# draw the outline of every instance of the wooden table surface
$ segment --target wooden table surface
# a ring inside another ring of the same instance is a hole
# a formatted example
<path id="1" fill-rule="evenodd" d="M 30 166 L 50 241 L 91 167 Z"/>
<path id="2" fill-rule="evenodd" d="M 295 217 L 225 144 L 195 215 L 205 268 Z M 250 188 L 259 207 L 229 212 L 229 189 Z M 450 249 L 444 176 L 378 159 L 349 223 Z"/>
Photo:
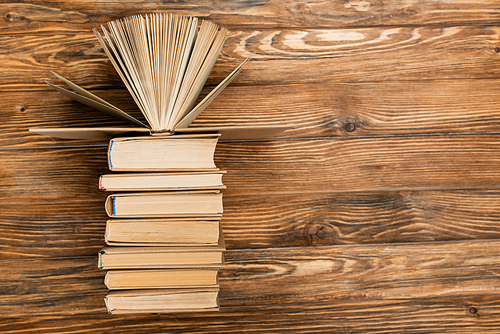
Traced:
<path id="1" fill-rule="evenodd" d="M 5 1 L 0 4 L 0 102 L 2 117 L 0 124 L 0 333 L 241 333 L 245 332 L 327 333 L 500 333 L 500 1 L 371 0 L 315 1 L 177 1 L 170 4 L 159 1 Z M 138 116 L 136 107 L 90 30 L 95 26 L 124 16 L 155 11 L 168 11 L 206 18 L 230 29 L 231 33 L 207 84 L 214 86 L 252 51 L 257 52 L 244 71 L 196 121 L 199 126 L 294 123 L 294 128 L 278 140 L 221 142 L 216 149 L 216 165 L 228 172 L 225 179 L 223 227 L 227 245 L 227 268 L 221 272 L 220 313 L 126 316 L 107 315 L 103 299 L 107 292 L 103 283 L 104 271 L 97 270 L 97 252 L 104 244 L 105 213 L 103 204 L 106 194 L 98 191 L 98 176 L 107 171 L 105 142 L 63 141 L 28 133 L 29 127 L 118 125 L 122 123 L 70 100 L 48 87 L 43 80 L 58 82 L 48 71 L 53 70 Z"/>

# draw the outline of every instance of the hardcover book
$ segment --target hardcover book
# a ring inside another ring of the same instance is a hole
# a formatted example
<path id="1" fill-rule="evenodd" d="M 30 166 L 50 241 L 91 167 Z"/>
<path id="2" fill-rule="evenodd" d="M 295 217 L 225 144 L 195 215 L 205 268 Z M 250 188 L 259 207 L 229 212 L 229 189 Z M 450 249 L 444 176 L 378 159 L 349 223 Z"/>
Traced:
<path id="1" fill-rule="evenodd" d="M 214 154 L 219 135 L 217 134 L 194 135 L 174 136 L 147 136 L 123 138 L 115 138 L 110 141 L 108 151 L 108 166 L 111 171 L 144 172 L 145 171 L 204 171 L 217 169 L 214 162 Z"/>
<path id="2" fill-rule="evenodd" d="M 152 218 L 171 217 L 209 217 L 221 215 L 223 211 L 222 198 L 222 194 L 217 190 L 210 191 L 205 191 L 160 192 L 124 193 L 116 193 L 109 196 L 106 201 L 105 206 L 106 213 L 111 217 L 134 218 L 144 218 L 148 217 Z"/>
<path id="3" fill-rule="evenodd" d="M 220 229 L 220 216 L 216 217 L 196 218 L 191 217 L 187 218 L 171 218 L 153 219 L 149 218 L 129 219 L 116 219 L 108 220 L 106 224 L 105 237 L 106 244 L 110 246 L 187 246 L 214 245 L 218 245 L 221 240 L 222 232 Z"/>
<path id="4" fill-rule="evenodd" d="M 109 290 L 142 289 L 177 288 L 212 287 L 218 287 L 218 268 L 206 268 L 204 269 L 159 269 L 143 270 L 139 269 L 135 270 L 109 270 L 105 277 L 104 283 Z"/>
<path id="5" fill-rule="evenodd" d="M 226 171 L 206 172 L 201 172 L 182 172 L 160 173 L 128 173 L 110 174 L 102 175 L 99 179 L 99 189 L 103 191 L 157 191 L 190 190 L 215 189 L 226 189 L 222 182 L 222 177 Z"/>
<path id="6" fill-rule="evenodd" d="M 105 302 L 108 312 L 112 314 L 158 313 L 185 312 L 194 312 L 219 311 L 219 303 L 218 298 L 219 288 L 206 288 L 176 289 L 132 290 L 114 291 L 110 291 L 105 298 Z"/>

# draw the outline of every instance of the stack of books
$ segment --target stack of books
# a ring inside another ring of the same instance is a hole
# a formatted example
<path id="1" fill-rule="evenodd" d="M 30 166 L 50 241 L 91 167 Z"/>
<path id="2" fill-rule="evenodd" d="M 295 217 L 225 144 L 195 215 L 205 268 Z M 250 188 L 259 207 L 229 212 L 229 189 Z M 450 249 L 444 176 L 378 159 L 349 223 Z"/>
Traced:
<path id="1" fill-rule="evenodd" d="M 105 240 L 107 245 L 99 252 L 98 267 L 106 270 L 105 283 L 110 291 L 105 300 L 108 311 L 113 314 L 212 311 L 218 310 L 218 270 L 225 265 L 223 254 L 225 247 L 220 221 L 223 210 L 221 189 L 225 188 L 222 182 L 223 171 L 218 170 L 214 163 L 214 153 L 219 135 L 207 134 L 203 135 L 159 136 L 120 138 L 109 141 L 108 160 L 110 170 L 118 173 L 102 175 L 99 181 L 99 188 L 104 191 L 114 191 L 105 201 L 105 209 L 110 219 L 106 224 Z"/>
<path id="2" fill-rule="evenodd" d="M 195 119 L 241 71 L 252 55 L 248 57 L 202 99 L 200 94 L 220 53 L 228 31 L 209 21 L 198 22 L 198 18 L 166 13 L 154 13 L 146 15 L 137 15 L 109 22 L 94 32 L 105 53 L 137 105 L 144 119 L 140 120 L 65 78 L 53 72 L 71 90 L 46 82 L 52 87 L 68 97 L 128 122 L 128 126 L 111 127 L 33 128 L 30 132 L 65 139 L 110 140 L 108 156 L 109 169 L 117 173 L 101 176 L 99 183 L 100 190 L 114 191 L 106 200 L 105 209 L 111 218 L 106 225 L 106 246 L 99 254 L 98 268 L 109 269 L 104 282 L 111 291 L 106 298 L 106 304 L 110 313 L 151 313 L 185 311 L 209 311 L 218 309 L 218 271 L 223 265 L 224 240 L 220 226 L 222 210 L 222 173 L 214 165 L 214 150 L 220 135 L 225 139 L 252 139 L 279 136 L 290 125 L 250 126 L 196 127 L 189 126 Z M 134 135 L 138 137 L 114 138 Z"/>

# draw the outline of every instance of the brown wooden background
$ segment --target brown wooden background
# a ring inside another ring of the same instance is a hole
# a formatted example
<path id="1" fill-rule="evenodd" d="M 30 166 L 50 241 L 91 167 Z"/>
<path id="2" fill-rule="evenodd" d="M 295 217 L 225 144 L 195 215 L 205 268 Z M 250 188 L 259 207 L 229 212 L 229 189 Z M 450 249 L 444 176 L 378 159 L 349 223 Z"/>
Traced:
<path id="1" fill-rule="evenodd" d="M 418 0 L 214 1 L 126 1 L 3 1 L 0 6 L 0 333 L 160 333 L 164 332 L 229 333 L 263 332 L 324 333 L 465 333 L 500 332 L 500 1 L 452 1 Z M 48 71 L 53 70 L 136 115 L 136 109 L 90 29 L 114 18 L 154 11 L 170 11 L 206 18 L 232 30 L 208 84 L 215 85 L 252 51 L 257 53 L 238 78 L 197 121 L 197 125 L 294 123 L 294 129 L 278 140 L 219 143 L 215 156 L 219 167 L 227 171 L 223 225 L 228 248 L 226 269 L 221 273 L 221 312 L 212 314 L 112 316 L 105 313 L 103 271 L 97 270 L 96 252 L 102 247 L 106 216 L 103 207 L 105 195 L 97 190 L 97 177 L 106 171 L 105 143 L 56 140 L 27 133 L 29 127 L 111 125 L 120 123 L 51 91 L 43 80 L 56 81 Z"/>

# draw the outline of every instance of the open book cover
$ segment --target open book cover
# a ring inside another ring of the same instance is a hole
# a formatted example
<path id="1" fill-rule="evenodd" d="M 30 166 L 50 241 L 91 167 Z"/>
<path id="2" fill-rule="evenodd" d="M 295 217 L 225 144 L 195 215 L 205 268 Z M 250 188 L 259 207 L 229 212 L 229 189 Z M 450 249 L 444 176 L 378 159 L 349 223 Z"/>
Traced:
<path id="1" fill-rule="evenodd" d="M 223 139 L 251 139 L 277 136 L 291 127 L 288 125 L 250 126 L 240 127 L 236 126 L 205 128 L 188 128 L 194 120 L 222 91 L 242 70 L 252 56 L 248 57 L 198 103 L 199 96 L 223 47 L 228 31 L 211 22 L 203 21 L 199 25 L 198 18 L 173 14 L 156 13 L 143 16 L 137 15 L 109 22 L 106 26 L 93 30 L 100 44 L 146 120 L 145 124 L 122 110 L 56 73 L 52 72 L 56 77 L 64 82 L 71 90 L 47 82 L 52 88 L 77 101 L 131 123 L 130 127 L 56 128 L 35 128 L 29 130 L 34 133 L 67 139 L 107 139 L 126 134 L 165 134 L 210 132 L 221 133 Z"/>

